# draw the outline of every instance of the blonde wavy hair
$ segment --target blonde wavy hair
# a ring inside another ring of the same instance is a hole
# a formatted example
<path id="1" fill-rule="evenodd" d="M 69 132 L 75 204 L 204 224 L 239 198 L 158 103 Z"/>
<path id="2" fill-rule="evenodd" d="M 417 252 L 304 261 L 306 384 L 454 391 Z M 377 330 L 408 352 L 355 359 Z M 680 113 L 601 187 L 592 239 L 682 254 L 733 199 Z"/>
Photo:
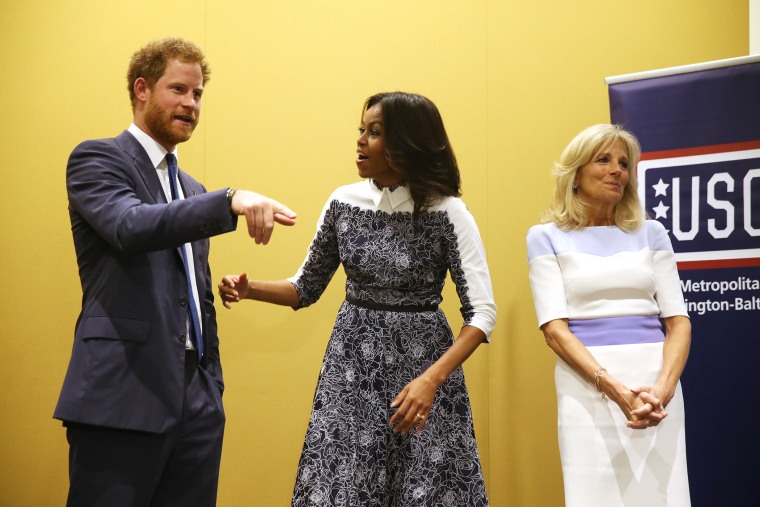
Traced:
<path id="1" fill-rule="evenodd" d="M 618 125 L 606 124 L 599 124 L 587 128 L 575 136 L 562 153 L 559 162 L 554 163 L 555 190 L 553 203 L 543 216 L 543 223 L 553 222 L 563 230 L 579 230 L 585 228 L 589 219 L 587 206 L 573 188 L 579 170 L 618 140 L 625 144 L 628 154 L 629 178 L 621 200 L 616 206 L 613 215 L 614 225 L 627 232 L 635 231 L 641 226 L 645 217 L 637 192 L 638 186 L 636 168 L 640 158 L 641 150 L 639 143 L 635 136 Z"/>

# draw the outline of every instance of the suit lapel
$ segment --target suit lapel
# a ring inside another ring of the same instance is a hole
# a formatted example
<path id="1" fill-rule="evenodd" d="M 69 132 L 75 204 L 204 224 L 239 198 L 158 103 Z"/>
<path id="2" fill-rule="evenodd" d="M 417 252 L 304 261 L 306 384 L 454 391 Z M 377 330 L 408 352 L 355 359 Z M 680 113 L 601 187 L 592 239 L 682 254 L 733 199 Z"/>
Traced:
<path id="1" fill-rule="evenodd" d="M 178 176 L 179 182 L 182 188 L 185 198 L 199 194 L 199 188 L 197 188 L 197 184 L 189 178 L 189 176 L 180 169 L 178 172 Z"/>
<path id="2" fill-rule="evenodd" d="M 133 159 L 137 173 L 139 174 L 153 199 L 153 203 L 167 204 L 167 200 L 156 170 L 144 149 L 133 135 L 127 131 L 123 131 L 115 140 L 127 155 Z M 196 282 L 198 286 L 199 297 L 202 305 L 203 301 L 202 296 L 206 287 L 200 287 L 205 278 L 202 270 L 206 267 L 199 265 L 197 252 L 204 247 L 201 241 L 192 242 Z M 180 170 L 177 175 L 185 197 L 199 194 L 199 189 L 186 174 Z M 175 249 L 175 255 L 179 268 L 183 269 L 183 261 L 179 249 Z"/>
<path id="3" fill-rule="evenodd" d="M 133 159 L 137 171 L 153 199 L 154 203 L 168 203 L 156 171 L 145 150 L 131 133 L 124 131 L 115 140 L 125 153 Z M 191 242 L 193 252 L 195 275 L 202 315 L 201 319 L 205 315 L 204 296 L 206 291 L 205 278 L 206 265 L 204 260 L 207 255 L 202 253 L 208 248 L 208 239 Z M 202 187 L 185 173 L 178 169 L 178 181 L 186 198 L 203 193 Z M 175 249 L 178 265 L 182 270 L 183 262 L 179 250 Z M 204 320 L 204 336 L 205 334 L 205 318 Z"/>
<path id="4" fill-rule="evenodd" d="M 139 174 L 153 199 L 153 203 L 167 203 L 158 175 L 150 159 L 142 146 L 132 134 L 126 130 L 116 137 L 116 141 L 125 153 L 133 159 L 137 173 Z"/>

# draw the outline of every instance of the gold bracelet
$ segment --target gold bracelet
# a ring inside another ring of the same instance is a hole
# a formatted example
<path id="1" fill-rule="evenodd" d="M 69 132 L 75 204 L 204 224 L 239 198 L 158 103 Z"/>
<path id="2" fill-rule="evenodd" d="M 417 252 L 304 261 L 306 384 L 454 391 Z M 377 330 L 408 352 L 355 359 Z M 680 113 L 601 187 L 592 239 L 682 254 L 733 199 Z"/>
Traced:
<path id="1" fill-rule="evenodd" d="M 606 400 L 606 394 L 602 391 L 600 383 L 600 379 L 603 375 L 603 372 L 607 371 L 605 368 L 601 367 L 596 370 L 594 375 L 593 380 L 596 389 L 601 395 L 602 400 Z"/>

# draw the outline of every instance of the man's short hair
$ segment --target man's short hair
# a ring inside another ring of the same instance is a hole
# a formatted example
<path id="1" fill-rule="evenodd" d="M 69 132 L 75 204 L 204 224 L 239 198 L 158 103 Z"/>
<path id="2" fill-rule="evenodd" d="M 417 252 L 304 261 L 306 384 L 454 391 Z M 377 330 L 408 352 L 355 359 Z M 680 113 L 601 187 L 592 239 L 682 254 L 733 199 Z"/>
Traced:
<path id="1" fill-rule="evenodd" d="M 134 53 L 130 61 L 127 77 L 128 81 L 128 89 L 133 111 L 137 104 L 137 100 L 134 89 L 135 81 L 142 76 L 150 89 L 163 75 L 169 62 L 175 59 L 183 63 L 195 63 L 200 64 L 204 85 L 210 80 L 210 69 L 202 51 L 198 46 L 191 42 L 180 38 L 164 38 L 149 43 Z"/>

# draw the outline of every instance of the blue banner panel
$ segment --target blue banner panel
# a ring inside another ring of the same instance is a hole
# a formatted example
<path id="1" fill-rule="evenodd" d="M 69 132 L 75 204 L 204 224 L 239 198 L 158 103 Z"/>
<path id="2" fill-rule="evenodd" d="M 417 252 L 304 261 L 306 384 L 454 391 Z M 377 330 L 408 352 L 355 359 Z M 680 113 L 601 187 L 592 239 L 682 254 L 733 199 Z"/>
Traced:
<path id="1" fill-rule="evenodd" d="M 760 399 L 760 199 L 760 61 L 707 69 L 615 83 L 609 86 L 611 121 L 624 126 L 638 137 L 642 146 L 642 159 L 638 166 L 639 196 L 650 217 L 661 222 L 668 231 L 675 252 L 693 331 L 690 355 L 682 380 L 686 413 L 687 456 L 693 507 L 760 506 L 760 424 L 756 405 Z"/>
<path id="2" fill-rule="evenodd" d="M 757 85 L 760 72 L 760 62 L 648 79 L 629 81 L 609 86 L 609 96 L 612 121 L 636 133 L 645 151 L 659 151 L 760 140 L 760 90 Z"/>
<path id="3" fill-rule="evenodd" d="M 693 150 L 669 150 L 667 158 L 654 158 L 649 153 L 638 165 L 639 195 L 650 217 L 660 221 L 670 233 L 671 240 L 681 269 L 690 268 L 689 261 L 716 261 L 711 267 L 721 267 L 720 261 L 740 258 L 757 260 L 760 266 L 760 149 L 730 151 L 724 146 L 704 147 L 698 155 L 692 155 Z M 729 145 L 732 150 L 737 145 Z M 743 146 L 752 146 L 751 142 Z"/>

